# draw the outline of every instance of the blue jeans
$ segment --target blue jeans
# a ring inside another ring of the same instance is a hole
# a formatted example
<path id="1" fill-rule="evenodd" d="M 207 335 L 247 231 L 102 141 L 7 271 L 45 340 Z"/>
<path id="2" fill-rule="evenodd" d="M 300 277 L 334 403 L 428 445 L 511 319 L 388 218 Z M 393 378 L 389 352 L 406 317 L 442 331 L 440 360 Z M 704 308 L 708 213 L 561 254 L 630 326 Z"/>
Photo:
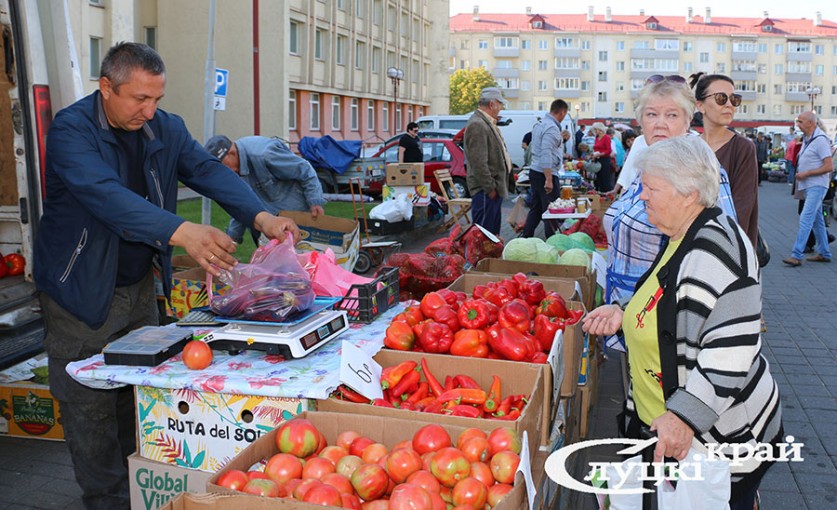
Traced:
<path id="1" fill-rule="evenodd" d="M 792 184 L 793 183 L 796 172 L 796 170 L 792 161 L 786 160 L 785 161 L 785 165 L 788 172 L 788 183 Z"/>
<path id="2" fill-rule="evenodd" d="M 485 192 L 478 192 L 472 196 L 472 206 L 473 222 L 481 226 L 495 235 L 499 235 L 501 224 L 501 208 L 503 197 L 498 195 L 495 199 L 490 199 Z"/>
<path id="3" fill-rule="evenodd" d="M 832 257 L 828 244 L 827 233 L 823 216 L 822 207 L 824 197 L 827 191 L 827 187 L 816 186 L 805 190 L 806 192 L 805 203 L 799 219 L 799 229 L 794 247 L 793 246 L 792 256 L 797 259 L 802 259 L 804 248 L 812 229 L 816 240 L 816 250 L 824 258 L 831 259 Z"/>

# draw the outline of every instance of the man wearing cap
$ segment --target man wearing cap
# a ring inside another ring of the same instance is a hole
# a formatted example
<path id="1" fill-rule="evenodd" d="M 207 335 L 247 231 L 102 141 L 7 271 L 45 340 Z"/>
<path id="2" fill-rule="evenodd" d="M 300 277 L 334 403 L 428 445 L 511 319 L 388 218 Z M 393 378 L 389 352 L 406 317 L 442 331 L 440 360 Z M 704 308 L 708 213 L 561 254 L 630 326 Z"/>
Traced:
<path id="1" fill-rule="evenodd" d="M 501 111 L 508 104 L 497 87 L 490 87 L 482 90 L 477 109 L 466 124 L 464 136 L 464 150 L 467 163 L 467 183 L 472 200 L 472 211 L 474 222 L 495 234 L 499 234 L 501 222 L 501 207 L 503 199 L 507 193 L 508 174 L 512 167 L 505 143 L 496 123 Z"/>
<path id="2" fill-rule="evenodd" d="M 221 135 L 211 138 L 206 145 L 207 151 L 240 176 L 253 190 L 259 198 L 268 212 L 275 214 L 282 210 L 295 211 L 309 211 L 314 218 L 324 213 L 323 206 L 326 202 L 323 196 L 322 188 L 315 170 L 308 161 L 296 155 L 279 140 L 261 136 L 252 136 L 240 138 L 234 143 L 226 136 Z M 232 217 L 226 232 L 234 241 L 241 244 L 246 226 Z M 253 232 L 255 242 L 258 238 L 258 233 Z"/>
<path id="3" fill-rule="evenodd" d="M 98 90 L 57 113 L 47 136 L 45 180 L 46 197 L 34 247 L 33 273 L 46 325 L 44 344 L 49 357 L 49 388 L 60 405 L 64 433 L 86 509 L 128 509 L 130 505 L 127 457 L 136 450 L 135 406 L 132 387 L 93 390 L 70 377 L 66 365 L 100 353 L 106 344 L 142 326 L 159 324 L 152 266 L 160 267 L 164 292 L 168 297 L 172 278 L 171 257 L 173 247 L 180 246 L 207 271 L 215 275 L 236 265 L 234 241 L 215 227 L 188 222 L 176 215 L 178 180 L 220 203 L 231 215 L 276 239 L 300 235 L 293 221 L 276 217 L 264 210 L 255 194 L 190 136 L 182 119 L 157 108 L 165 90 L 165 66 L 159 55 L 147 45 L 127 42 L 113 46 L 102 61 Z"/>

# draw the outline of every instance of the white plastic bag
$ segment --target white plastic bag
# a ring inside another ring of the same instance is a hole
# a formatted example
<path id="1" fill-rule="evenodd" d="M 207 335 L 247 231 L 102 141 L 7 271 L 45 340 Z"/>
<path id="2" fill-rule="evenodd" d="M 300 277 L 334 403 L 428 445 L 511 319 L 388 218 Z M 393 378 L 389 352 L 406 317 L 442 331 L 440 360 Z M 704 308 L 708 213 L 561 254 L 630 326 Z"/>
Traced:
<path id="1" fill-rule="evenodd" d="M 637 455 L 622 462 L 619 471 L 610 465 L 606 467 L 607 480 L 622 480 L 624 483 L 620 486 L 608 485 L 608 489 L 640 489 L 643 485 L 640 475 L 642 470 L 639 466 L 631 467 L 632 464 L 641 464 L 642 460 L 642 455 Z M 642 494 L 609 494 L 609 510 L 642 510 L 643 506 L 642 498 Z M 600 507 L 604 508 L 604 503 L 603 498 L 599 501 Z M 624 479 L 621 478 L 621 473 L 627 473 L 628 476 Z"/>
<path id="2" fill-rule="evenodd" d="M 657 496 L 658 510 L 728 510 L 731 487 L 729 463 L 725 460 L 719 459 L 710 459 L 692 447 L 683 462 L 698 463 L 700 470 L 700 480 L 694 480 L 685 478 L 677 481 L 676 487 L 667 482 L 663 482 L 657 490 Z M 691 465 L 687 471 L 691 474 L 695 473 L 695 468 Z"/>
<path id="3" fill-rule="evenodd" d="M 369 215 L 370 219 L 387 221 L 391 223 L 410 220 L 412 216 L 412 205 L 406 193 L 400 193 L 392 200 L 388 200 L 370 210 Z"/>

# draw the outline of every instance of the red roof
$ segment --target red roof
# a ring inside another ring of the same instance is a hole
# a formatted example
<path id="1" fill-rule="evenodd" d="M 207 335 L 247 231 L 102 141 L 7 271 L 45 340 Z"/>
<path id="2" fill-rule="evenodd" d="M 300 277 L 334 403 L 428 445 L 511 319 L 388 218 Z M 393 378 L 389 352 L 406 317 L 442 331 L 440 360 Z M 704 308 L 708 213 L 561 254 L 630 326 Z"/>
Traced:
<path id="1" fill-rule="evenodd" d="M 703 16 L 693 16 L 692 23 L 686 23 L 686 16 L 651 16 L 657 19 L 657 30 L 647 30 L 646 25 L 649 15 L 612 15 L 612 21 L 606 22 L 603 15 L 595 15 L 593 21 L 587 21 L 587 14 L 541 14 L 544 20 L 543 30 L 565 32 L 631 33 L 638 32 L 708 35 L 751 35 L 755 37 L 774 36 L 837 37 L 837 23 L 823 19 L 821 26 L 815 26 L 813 19 L 768 18 L 774 26 L 771 32 L 763 32 L 760 27 L 763 23 L 765 18 L 749 18 L 711 17 L 711 23 L 704 23 Z M 506 14 L 478 13 L 478 21 L 473 20 L 474 15 L 469 13 L 451 16 L 449 25 L 451 32 L 528 32 L 533 31 L 529 23 L 531 17 L 524 14 Z"/>

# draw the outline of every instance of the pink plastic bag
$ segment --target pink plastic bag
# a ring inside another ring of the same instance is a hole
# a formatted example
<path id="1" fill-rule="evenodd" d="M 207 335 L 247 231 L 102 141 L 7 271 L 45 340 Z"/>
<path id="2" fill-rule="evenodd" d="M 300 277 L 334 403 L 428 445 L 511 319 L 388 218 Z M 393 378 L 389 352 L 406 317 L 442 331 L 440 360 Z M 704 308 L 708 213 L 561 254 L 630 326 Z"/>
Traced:
<path id="1" fill-rule="evenodd" d="M 344 297 L 353 284 L 368 284 L 372 279 L 360 276 L 344 269 L 336 263 L 336 258 L 334 252 L 328 248 L 324 253 L 313 251 L 302 253 L 298 255 L 299 262 L 312 279 L 312 288 L 317 296 Z"/>
<path id="2" fill-rule="evenodd" d="M 274 239 L 254 252 L 249 264 L 241 263 L 228 270 L 222 270 L 218 280 L 231 287 L 224 295 L 213 295 L 212 290 L 212 274 L 207 274 L 207 284 L 210 306 L 213 312 L 221 316 L 239 319 L 272 322 L 280 322 L 292 313 L 309 308 L 313 303 L 315 296 L 309 275 L 302 267 L 297 259 L 292 237 L 288 236 L 282 243 Z"/>

